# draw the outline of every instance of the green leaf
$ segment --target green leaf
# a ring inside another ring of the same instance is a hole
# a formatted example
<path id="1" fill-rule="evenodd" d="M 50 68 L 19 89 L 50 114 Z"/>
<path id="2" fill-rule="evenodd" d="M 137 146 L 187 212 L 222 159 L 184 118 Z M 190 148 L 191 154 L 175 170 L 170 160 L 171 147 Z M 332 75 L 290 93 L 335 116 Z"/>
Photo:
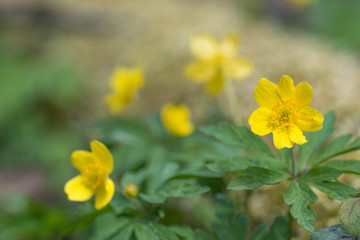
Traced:
<path id="1" fill-rule="evenodd" d="M 171 229 L 164 225 L 156 223 L 149 223 L 149 227 L 159 236 L 160 240 L 179 240 L 179 239 Z"/>
<path id="2" fill-rule="evenodd" d="M 180 239 L 191 240 L 195 240 L 195 234 L 193 230 L 189 227 L 185 225 L 184 226 L 172 225 L 174 226 L 170 226 L 171 230 L 178 236 L 182 238 Z"/>
<path id="3" fill-rule="evenodd" d="M 221 141 L 229 145 L 238 147 L 261 156 L 268 156 L 276 158 L 266 143 L 258 136 L 253 133 L 248 127 L 242 126 L 233 126 L 225 122 L 221 122 L 217 126 L 213 125 L 199 128 L 201 129 L 199 130 L 208 135 L 212 136 Z"/>
<path id="4" fill-rule="evenodd" d="M 355 139 L 352 143 L 348 143 L 352 136 L 351 134 L 346 134 L 348 135 L 343 135 L 338 137 L 334 139 L 323 148 L 315 157 L 311 162 L 310 166 L 314 166 L 333 157 L 352 151 L 360 149 L 360 137 Z"/>
<path id="5" fill-rule="evenodd" d="M 122 229 L 121 229 L 119 233 L 114 236 L 114 237 L 110 239 L 113 240 L 131 240 L 132 232 L 133 234 L 134 225 L 130 224 L 128 225 Z"/>
<path id="6" fill-rule="evenodd" d="M 195 183 L 184 180 L 173 180 L 168 182 L 163 186 L 158 191 L 146 194 L 140 194 L 140 197 L 144 200 L 150 203 L 162 203 L 168 198 L 174 197 L 175 198 L 188 197 L 192 197 L 209 191 L 211 189 L 210 188 L 206 186 L 202 186 Z"/>
<path id="7" fill-rule="evenodd" d="M 311 169 L 307 172 L 300 176 L 300 179 L 305 181 L 312 182 L 316 182 L 332 180 L 336 178 L 340 175 L 341 175 L 341 172 L 335 169 L 329 167 L 319 166 Z"/>
<path id="8" fill-rule="evenodd" d="M 347 173 L 360 175 L 360 161 L 356 160 L 334 160 L 324 164 L 323 166 L 330 167 L 338 170 L 344 173 Z"/>
<path id="9" fill-rule="evenodd" d="M 234 220 L 230 222 L 223 221 L 222 222 L 220 218 L 219 221 L 215 222 L 215 221 L 211 223 L 212 229 L 214 230 L 215 234 L 219 240 L 245 240 L 245 238 L 247 227 L 247 219 L 245 215 L 242 214 L 237 216 Z"/>
<path id="10" fill-rule="evenodd" d="M 113 208 L 115 213 L 118 215 L 122 214 L 125 210 L 130 209 L 133 207 L 131 203 L 120 193 L 119 192 L 115 192 L 114 196 L 111 201 L 110 204 Z"/>
<path id="11" fill-rule="evenodd" d="M 244 170 L 249 167 L 254 165 L 253 161 L 253 157 L 246 155 L 242 155 L 244 156 L 239 156 L 222 160 L 217 160 L 210 163 L 206 165 L 210 170 L 219 173 L 232 172 L 242 170 Z"/>
<path id="12" fill-rule="evenodd" d="M 270 228 L 270 232 L 268 237 L 267 238 L 267 239 L 286 240 L 291 234 L 288 227 L 290 219 L 288 214 L 284 216 L 280 216 L 276 217 L 273 223 Z"/>
<path id="13" fill-rule="evenodd" d="M 135 225 L 134 229 L 135 235 L 137 240 L 161 240 L 152 230 L 150 227 L 142 223 L 139 223 Z"/>
<path id="14" fill-rule="evenodd" d="M 130 218 L 126 217 L 116 217 L 114 213 L 112 212 L 108 212 L 97 217 L 90 226 L 84 237 L 85 240 L 105 240 L 113 236 L 121 229 L 130 223 Z"/>
<path id="15" fill-rule="evenodd" d="M 356 240 L 359 238 L 355 236 L 354 236 L 349 233 L 344 229 L 343 225 L 336 225 L 324 228 L 323 228 L 311 234 L 309 239 L 312 240 Z"/>
<path id="16" fill-rule="evenodd" d="M 335 114 L 334 112 L 330 112 L 326 114 L 325 113 L 323 127 L 320 131 L 309 133 L 305 133 L 306 138 L 308 142 L 304 144 L 299 146 L 300 170 L 301 169 L 308 164 L 308 162 L 324 143 L 332 134 L 334 131 Z"/>
<path id="17" fill-rule="evenodd" d="M 234 190 L 253 189 L 257 188 L 264 184 L 276 184 L 281 182 L 289 178 L 290 177 L 288 173 L 264 168 L 256 167 L 251 167 L 247 169 L 246 168 L 245 175 L 237 177 L 236 181 L 232 182 L 228 185 L 228 189 Z"/>
<path id="18" fill-rule="evenodd" d="M 290 212 L 293 217 L 297 220 L 298 224 L 302 226 L 309 231 L 312 232 L 315 230 L 314 226 L 317 215 L 308 205 L 314 202 L 319 198 L 315 195 L 312 191 L 305 183 L 292 181 L 287 189 L 284 194 L 284 200 L 286 204 L 291 205 Z"/>
<path id="19" fill-rule="evenodd" d="M 268 239 L 268 231 L 267 233 L 268 225 L 266 224 L 261 224 L 257 226 L 254 230 L 250 238 L 250 240 L 264 240 Z"/>
<path id="20" fill-rule="evenodd" d="M 195 178 L 219 178 L 223 176 L 223 174 L 215 173 L 215 172 L 204 169 L 188 168 L 189 169 L 185 169 L 181 170 L 170 178 L 171 179 L 178 179 Z"/>
<path id="21" fill-rule="evenodd" d="M 209 233 L 201 229 L 196 229 L 195 232 L 195 236 L 194 240 L 217 240 L 216 238 Z"/>
<path id="22" fill-rule="evenodd" d="M 350 185 L 339 182 L 312 182 L 311 184 L 318 189 L 326 194 L 332 198 L 337 200 L 344 201 L 349 198 L 353 196 L 357 193 L 357 190 L 351 186 Z"/>

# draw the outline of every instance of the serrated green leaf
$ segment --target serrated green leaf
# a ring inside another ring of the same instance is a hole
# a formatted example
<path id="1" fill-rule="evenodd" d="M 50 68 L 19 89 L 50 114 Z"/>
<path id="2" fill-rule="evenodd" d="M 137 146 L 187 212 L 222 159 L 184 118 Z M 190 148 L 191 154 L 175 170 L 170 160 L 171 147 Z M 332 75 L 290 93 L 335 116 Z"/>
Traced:
<path id="1" fill-rule="evenodd" d="M 211 189 L 210 188 L 206 186 L 202 186 L 197 184 L 193 182 L 190 182 L 185 180 L 177 179 L 178 180 L 173 180 L 168 182 L 162 187 L 158 190 L 158 191 L 146 194 L 140 194 L 140 197 L 144 200 L 151 203 L 162 203 L 168 198 L 172 198 L 191 197 L 207 192 Z"/>
<path id="2" fill-rule="evenodd" d="M 332 198 L 337 200 L 344 201 L 349 198 L 353 196 L 357 193 L 357 190 L 351 186 L 350 185 L 339 182 L 312 182 L 311 184 L 318 189 L 326 194 Z"/>
<path id="3" fill-rule="evenodd" d="M 281 182 L 289 178 L 290 177 L 288 173 L 264 168 L 256 167 L 250 167 L 245 171 L 245 175 L 241 176 L 238 177 L 236 181 L 232 182 L 229 183 L 228 188 L 229 189 L 234 190 L 253 189 L 258 187 L 264 184 L 276 184 Z"/>
<path id="4" fill-rule="evenodd" d="M 135 235 L 137 240 L 161 240 L 151 229 L 150 227 L 142 223 L 139 223 L 135 225 L 134 229 Z"/>
<path id="5" fill-rule="evenodd" d="M 314 226 L 317 215 L 308 205 L 311 203 L 315 202 L 318 198 L 313 192 L 305 183 L 292 181 L 287 189 L 284 194 L 284 202 L 289 205 L 291 205 L 290 212 L 293 217 L 297 220 L 298 224 L 302 226 L 309 231 L 312 232 L 315 230 Z"/>
<path id="6" fill-rule="evenodd" d="M 334 131 L 335 114 L 334 112 L 330 112 L 326 114 L 325 113 L 323 127 L 320 131 L 309 133 L 305 133 L 306 138 L 308 142 L 305 144 L 299 146 L 299 150 L 300 166 L 301 169 L 306 166 L 308 162 L 320 148 L 324 143 L 332 134 Z"/>
<path id="7" fill-rule="evenodd" d="M 352 143 L 348 143 L 352 136 L 351 134 L 346 134 L 348 135 L 343 135 L 338 137 L 334 139 L 323 148 L 315 157 L 312 161 L 311 160 L 310 166 L 315 166 L 331 158 L 348 152 L 360 149 L 360 137 L 355 139 Z"/>
<path id="8" fill-rule="evenodd" d="M 358 160 L 334 160 L 329 162 L 328 162 L 321 166 L 323 166 L 330 167 L 338 170 L 344 173 L 356 174 L 360 175 L 360 161 Z"/>
<path id="9" fill-rule="evenodd" d="M 261 224 L 257 226 L 254 230 L 250 238 L 250 240 L 264 240 L 268 239 L 268 231 L 267 233 L 268 225 L 266 224 Z"/>
<path id="10" fill-rule="evenodd" d="M 126 217 L 116 217 L 116 215 L 112 212 L 108 212 L 97 217 L 90 226 L 83 239 L 86 240 L 105 240 L 115 235 L 118 231 L 124 227 L 129 223 L 130 223 L 130 218 Z"/>
<path id="11" fill-rule="evenodd" d="M 341 175 L 341 172 L 335 169 L 328 167 L 323 166 L 319 166 L 311 169 L 307 172 L 300 176 L 300 179 L 304 181 L 311 182 L 316 182 L 333 180 L 334 179 Z"/>
<path id="12" fill-rule="evenodd" d="M 128 225 L 119 231 L 119 233 L 118 233 L 112 238 L 110 239 L 113 240 L 131 240 L 131 238 L 133 231 L 134 225 L 130 224 Z"/>
<path id="13" fill-rule="evenodd" d="M 291 232 L 290 232 L 288 227 L 290 219 L 289 220 L 289 215 L 284 215 L 286 216 L 280 216 L 276 217 L 273 223 L 270 228 L 270 232 L 267 239 L 286 240 L 290 236 Z"/>
<path id="14" fill-rule="evenodd" d="M 253 157 L 246 155 L 242 156 L 239 156 L 227 159 L 214 161 L 206 165 L 210 170 L 219 173 L 231 172 L 235 171 L 244 170 L 249 167 L 255 165 L 253 161 Z"/>
<path id="15" fill-rule="evenodd" d="M 355 236 L 354 236 L 349 233 L 344 229 L 343 225 L 334 225 L 336 226 L 332 226 L 324 228 L 323 228 L 311 234 L 309 239 L 312 240 L 356 240 L 359 238 Z"/>
<path id="16" fill-rule="evenodd" d="M 242 126 L 233 126 L 226 122 L 222 122 L 217 125 L 213 125 L 199 128 L 205 134 L 212 136 L 221 141 L 232 146 L 236 146 L 243 149 L 256 154 L 260 156 L 268 156 L 276 158 L 266 143 L 258 136 L 253 133 L 248 127 Z"/>
<path id="17" fill-rule="evenodd" d="M 151 228 L 153 232 L 159 236 L 160 240 L 179 240 L 179 239 L 171 229 L 164 225 L 156 223 L 149 223 L 149 227 Z"/>
<path id="18" fill-rule="evenodd" d="M 185 240 L 196 240 L 195 238 L 195 234 L 193 230 L 189 227 L 184 225 L 185 226 L 181 226 L 173 225 L 174 226 L 170 226 L 171 230 L 178 236 Z"/>

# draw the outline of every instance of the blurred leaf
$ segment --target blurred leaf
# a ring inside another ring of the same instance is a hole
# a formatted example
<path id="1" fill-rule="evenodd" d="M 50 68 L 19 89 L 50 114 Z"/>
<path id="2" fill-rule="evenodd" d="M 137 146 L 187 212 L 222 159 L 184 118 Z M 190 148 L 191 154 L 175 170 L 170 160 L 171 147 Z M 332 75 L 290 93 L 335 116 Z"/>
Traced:
<path id="1" fill-rule="evenodd" d="M 156 223 L 149 223 L 150 228 L 158 235 L 160 240 L 179 240 L 179 239 L 171 229 L 171 228 L 168 227 L 164 225 Z"/>
<path id="2" fill-rule="evenodd" d="M 284 200 L 286 204 L 291 205 L 290 212 L 292 216 L 296 219 L 299 225 L 304 227 L 307 231 L 313 232 L 315 229 L 315 222 L 317 215 L 308 205 L 318 200 L 318 198 L 306 184 L 301 182 L 297 182 L 291 181 L 289 186 L 287 190 L 285 191 L 284 196 Z"/>
<path id="3" fill-rule="evenodd" d="M 312 182 L 311 184 L 315 187 L 329 196 L 334 199 L 338 200 L 343 201 L 353 196 L 357 193 L 357 190 L 351 186 L 350 185 L 339 182 L 328 182 L 324 181 L 322 182 Z"/>
<path id="4" fill-rule="evenodd" d="M 281 182 L 289 178 L 290 177 L 288 173 L 264 168 L 256 167 L 251 167 L 245 170 L 245 175 L 239 176 L 238 176 L 236 181 L 232 182 L 229 183 L 228 188 L 229 189 L 233 190 L 254 189 L 259 187 L 263 185 L 264 184 L 276 184 Z"/>
<path id="5" fill-rule="evenodd" d="M 128 217 L 120 216 L 122 217 L 116 217 L 116 216 L 113 212 L 109 212 L 101 215 L 96 218 L 90 226 L 84 237 L 85 240 L 106 240 L 115 235 L 119 230 L 123 228 L 128 224 L 130 223 L 131 219 Z"/>
<path id="6" fill-rule="evenodd" d="M 267 233 L 268 225 L 266 224 L 261 224 L 259 225 L 254 229 L 252 234 L 250 238 L 250 240 L 265 240 L 269 238 L 267 238 L 268 236 L 268 231 Z"/>
<path id="7" fill-rule="evenodd" d="M 124 197 L 123 194 L 119 193 L 120 192 L 115 192 L 114 196 L 111 201 L 109 205 L 113 207 L 115 214 L 117 214 L 118 215 L 123 213 L 126 209 L 132 209 L 133 207 L 129 200 Z"/>
<path id="8" fill-rule="evenodd" d="M 330 167 L 338 170 L 344 173 L 358 174 L 359 176 L 360 172 L 360 161 L 358 160 L 334 160 L 324 164 L 323 166 L 328 167 Z"/>
<path id="9" fill-rule="evenodd" d="M 121 229 L 119 233 L 114 236 L 114 237 L 110 239 L 113 240 L 131 240 L 131 237 L 133 232 L 134 226 L 135 225 L 131 224 L 128 225 L 122 229 Z"/>
<path id="10" fill-rule="evenodd" d="M 334 131 L 335 113 L 333 112 L 328 112 L 326 115 L 325 113 L 323 127 L 320 131 L 309 133 L 305 133 L 306 138 L 308 142 L 305 144 L 299 146 L 299 150 L 300 166 L 301 169 L 308 164 L 308 163 L 313 156 L 320 148 L 324 143 L 332 134 Z"/>
<path id="11" fill-rule="evenodd" d="M 304 181 L 313 182 L 327 181 L 330 180 L 334 179 L 341 175 L 341 172 L 333 168 L 321 166 L 319 166 L 311 169 L 307 172 L 300 176 L 300 179 Z"/>
<path id="12" fill-rule="evenodd" d="M 285 240 L 288 239 L 291 234 L 291 232 L 289 229 L 289 223 L 290 219 L 289 215 L 284 215 L 286 216 L 280 216 L 276 217 L 272 225 L 271 225 L 269 234 L 267 239 Z"/>
<path id="13" fill-rule="evenodd" d="M 354 236 L 349 233 L 344 229 L 343 225 L 336 225 L 324 228 L 323 228 L 311 234 L 309 239 L 312 240 L 356 240 L 359 238 L 355 236 Z"/>
<path id="14" fill-rule="evenodd" d="M 263 140 L 258 136 L 251 132 L 250 128 L 243 126 L 231 126 L 229 123 L 223 122 L 216 125 L 206 126 L 199 129 L 206 134 L 212 136 L 221 141 L 232 146 L 236 146 L 243 149 L 261 156 L 275 157 L 271 150 Z"/>
<path id="15" fill-rule="evenodd" d="M 134 229 L 135 235 L 137 240 L 162 240 L 153 232 L 150 227 L 142 223 L 139 223 L 135 225 Z"/>

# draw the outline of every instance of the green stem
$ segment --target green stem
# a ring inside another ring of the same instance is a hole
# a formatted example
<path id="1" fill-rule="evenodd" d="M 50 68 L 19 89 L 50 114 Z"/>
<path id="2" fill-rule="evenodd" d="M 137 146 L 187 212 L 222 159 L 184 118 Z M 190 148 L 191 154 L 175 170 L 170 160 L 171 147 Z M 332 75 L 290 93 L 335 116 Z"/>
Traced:
<path id="1" fill-rule="evenodd" d="M 293 149 L 295 146 L 294 144 L 294 147 L 290 149 L 291 155 L 291 170 L 290 174 L 294 181 L 297 181 L 296 165 L 295 155 Z"/>
<path id="2" fill-rule="evenodd" d="M 226 85 L 226 91 L 230 110 L 233 120 L 235 124 L 239 124 L 242 122 L 242 118 L 239 110 L 240 108 L 238 102 L 237 96 L 231 79 L 224 76 Z"/>
<path id="3" fill-rule="evenodd" d="M 289 236 L 288 234 L 287 240 L 291 240 L 292 234 L 292 226 L 294 219 L 289 211 L 289 219 L 288 226 L 288 230 Z"/>
<path id="4" fill-rule="evenodd" d="M 252 226 L 252 216 L 251 212 L 249 208 L 249 199 L 251 195 L 252 191 L 250 190 L 245 190 L 245 195 L 243 205 L 243 209 L 248 219 L 247 233 L 245 239 L 250 239 L 250 237 Z"/>

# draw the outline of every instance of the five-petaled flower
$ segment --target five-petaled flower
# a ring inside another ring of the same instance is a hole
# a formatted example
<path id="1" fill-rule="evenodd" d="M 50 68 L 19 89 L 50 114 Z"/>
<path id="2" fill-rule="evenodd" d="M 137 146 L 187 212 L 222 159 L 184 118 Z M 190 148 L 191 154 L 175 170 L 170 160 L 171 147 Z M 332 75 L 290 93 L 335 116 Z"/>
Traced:
<path id="1" fill-rule="evenodd" d="M 175 105 L 171 103 L 167 103 L 162 109 L 161 114 L 161 119 L 164 126 L 170 133 L 176 136 L 183 137 L 191 134 L 194 130 L 194 126 L 192 122 L 190 121 L 191 115 L 191 113 L 186 105 Z"/>
<path id="2" fill-rule="evenodd" d="M 268 134 L 272 132 L 275 146 L 278 149 L 287 148 L 291 148 L 295 143 L 301 145 L 307 142 L 307 141 L 302 131 L 312 132 L 320 130 L 322 127 L 324 118 L 323 115 L 316 110 L 310 107 L 313 92 L 311 86 L 305 82 L 301 82 L 295 88 L 293 81 L 289 76 L 283 75 L 278 85 L 275 84 L 264 78 L 260 80 L 254 92 L 255 98 L 260 108 L 252 113 L 249 119 L 249 123 L 253 132 L 261 136 Z"/>
<path id="3" fill-rule="evenodd" d="M 228 35 L 222 39 L 219 43 L 215 41 L 213 37 L 203 34 L 197 35 L 191 39 L 190 45 L 192 53 L 198 60 L 191 63 L 185 68 L 185 73 L 188 78 L 198 83 L 206 83 L 206 91 L 212 95 L 218 94 L 222 89 L 227 80 L 231 79 L 236 80 L 240 80 L 246 78 L 253 72 L 253 64 L 248 60 L 237 57 L 237 54 L 239 46 L 237 37 L 233 35 Z"/>
<path id="4" fill-rule="evenodd" d="M 117 68 L 114 72 L 110 80 L 110 84 L 112 88 L 113 92 L 106 97 L 106 103 L 108 104 L 109 108 L 112 113 L 117 114 L 121 113 L 127 105 L 131 103 L 135 98 L 138 91 L 144 84 L 144 78 L 142 70 L 138 68 L 129 69 L 123 68 Z"/>
<path id="5" fill-rule="evenodd" d="M 106 147 L 106 146 L 98 141 L 95 140 L 90 143 L 91 152 L 80 150 L 72 152 L 71 161 L 73 165 L 81 174 L 69 180 L 65 185 L 64 190 L 67 196 L 70 201 L 87 201 L 95 194 L 95 208 L 99 210 L 106 206 L 112 199 L 115 190 L 113 181 L 108 176 L 113 170 L 113 158 L 110 152 Z"/>

